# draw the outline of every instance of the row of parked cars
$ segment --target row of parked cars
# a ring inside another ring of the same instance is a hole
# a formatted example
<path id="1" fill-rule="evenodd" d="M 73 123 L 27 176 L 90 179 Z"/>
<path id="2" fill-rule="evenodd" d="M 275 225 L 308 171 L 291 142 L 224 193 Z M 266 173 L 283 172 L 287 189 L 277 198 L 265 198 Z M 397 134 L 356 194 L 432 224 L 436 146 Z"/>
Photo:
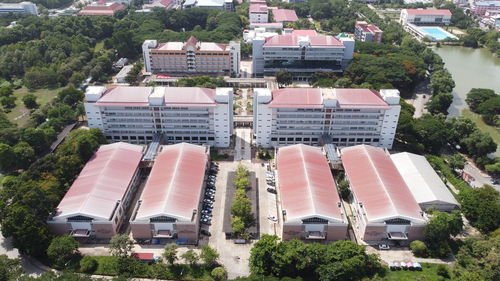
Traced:
<path id="1" fill-rule="evenodd" d="M 276 191 L 275 184 L 276 186 L 275 180 L 275 176 L 273 172 L 266 172 L 266 173 L 267 191 L 274 194 L 278 193 Z"/>
<path id="2" fill-rule="evenodd" d="M 212 212 L 215 199 L 215 194 L 216 188 L 215 184 L 219 168 L 217 163 L 211 161 L 210 169 L 207 177 L 206 186 L 205 192 L 203 200 L 203 205 L 201 213 L 202 213 L 200 220 L 201 223 L 207 225 L 211 225 L 212 217 Z M 209 236 L 210 235 L 207 230 L 205 234 L 202 229 L 201 233 Z"/>

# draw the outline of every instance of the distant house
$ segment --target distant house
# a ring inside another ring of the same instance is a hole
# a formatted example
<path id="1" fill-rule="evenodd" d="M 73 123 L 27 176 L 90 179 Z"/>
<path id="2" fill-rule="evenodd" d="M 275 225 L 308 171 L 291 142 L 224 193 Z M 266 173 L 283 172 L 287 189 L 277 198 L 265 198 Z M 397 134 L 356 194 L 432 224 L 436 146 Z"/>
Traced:
<path id="1" fill-rule="evenodd" d="M 107 2 L 104 0 L 100 0 L 98 1 L 93 3 L 85 7 L 77 13 L 79 14 L 77 15 L 98 16 L 112 16 L 118 11 L 123 10 L 127 7 L 122 4 L 115 2 Z"/>
<path id="2" fill-rule="evenodd" d="M 271 9 L 273 16 L 275 22 L 281 23 L 284 25 L 298 21 L 298 18 L 295 11 L 294 10 L 286 9 Z"/>
<path id="3" fill-rule="evenodd" d="M 383 31 L 378 28 L 377 26 L 370 24 L 369 24 L 365 21 L 356 21 L 355 26 L 355 33 L 354 31 L 355 40 L 366 42 L 370 42 L 381 43 Z"/>
<path id="4" fill-rule="evenodd" d="M 427 208 L 433 207 L 440 211 L 450 211 L 459 208 L 459 204 L 427 160 L 424 156 L 406 152 L 401 152 L 403 153 L 392 154 L 391 158 L 409 188 L 410 191 L 424 212 Z"/>
<path id="5" fill-rule="evenodd" d="M 282 239 L 326 240 L 327 241 L 342 240 L 346 238 L 347 230 L 347 218 L 337 191 L 335 182 L 326 159 L 320 148 L 298 144 L 280 148 L 277 155 L 277 172 L 283 224 Z"/>
<path id="6" fill-rule="evenodd" d="M 57 207 L 54 213 L 47 222 L 50 230 L 59 235 L 67 234 L 77 238 L 84 238 L 88 237 L 102 239 L 109 239 L 115 235 L 122 224 L 136 190 L 140 177 L 139 164 L 143 154 L 143 146 L 118 142 L 112 144 L 102 145 L 87 163 L 69 189 Z"/>
<path id="7" fill-rule="evenodd" d="M 265 0 L 262 4 L 262 2 L 251 2 L 250 6 L 249 7 L 249 19 L 250 23 L 266 23 L 269 21 L 268 16 L 269 18 L 269 13 L 267 3 L 266 5 Z"/>
<path id="8" fill-rule="evenodd" d="M 4 14 L 15 13 L 25 14 L 38 15 L 38 12 L 37 7 L 34 3 L 30 2 L 21 2 L 19 3 L 0 3 L 0 14 Z"/>
<path id="9" fill-rule="evenodd" d="M 174 2 L 173 0 L 152 0 L 154 1 L 149 1 L 149 3 L 146 3 L 142 6 L 144 10 L 145 9 L 162 8 L 169 9 L 173 8 L 175 3 Z"/>
<path id="10" fill-rule="evenodd" d="M 452 13 L 447 9 L 402 9 L 400 16 L 400 20 L 399 20 L 402 25 L 410 24 L 421 25 L 450 25 Z"/>

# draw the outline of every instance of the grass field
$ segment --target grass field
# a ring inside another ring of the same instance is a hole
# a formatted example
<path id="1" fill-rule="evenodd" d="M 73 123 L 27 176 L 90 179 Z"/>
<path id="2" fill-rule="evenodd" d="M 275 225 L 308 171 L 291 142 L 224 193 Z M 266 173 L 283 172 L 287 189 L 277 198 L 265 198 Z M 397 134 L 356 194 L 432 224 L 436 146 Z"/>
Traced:
<path id="1" fill-rule="evenodd" d="M 480 130 L 489 134 L 498 145 L 497 150 L 495 154 L 495 156 L 500 157 L 500 130 L 494 127 L 487 125 L 482 119 L 480 115 L 474 113 L 467 109 L 463 109 L 465 110 L 462 110 L 462 115 L 469 118 L 478 126 Z"/>
<path id="2" fill-rule="evenodd" d="M 11 109 L 11 112 L 7 113 L 7 116 L 11 122 L 15 123 L 19 126 L 25 125 L 29 119 L 29 110 L 25 108 L 25 107 L 21 98 L 30 93 L 34 94 L 37 98 L 37 103 L 42 106 L 53 100 L 57 95 L 61 88 L 51 89 L 43 89 L 31 91 L 24 87 L 15 90 L 13 96 L 17 97 L 16 102 L 16 107 Z"/>
<path id="3" fill-rule="evenodd" d="M 104 41 L 102 41 L 97 43 L 96 44 L 94 50 L 96 52 L 101 51 L 99 50 L 103 49 L 104 45 Z"/>
<path id="4" fill-rule="evenodd" d="M 412 281 L 417 280 L 434 281 L 438 281 L 443 280 L 436 272 L 437 264 L 430 264 L 422 263 L 422 271 L 399 270 L 397 271 L 389 271 L 383 279 L 387 281 Z"/>

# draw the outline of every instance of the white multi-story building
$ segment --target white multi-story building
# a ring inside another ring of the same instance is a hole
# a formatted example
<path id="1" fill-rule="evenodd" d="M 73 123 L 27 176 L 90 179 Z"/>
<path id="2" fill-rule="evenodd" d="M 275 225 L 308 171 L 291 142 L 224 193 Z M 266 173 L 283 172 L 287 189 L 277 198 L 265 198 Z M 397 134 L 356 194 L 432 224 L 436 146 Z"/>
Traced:
<path id="1" fill-rule="evenodd" d="M 186 0 L 182 5 L 183 9 L 192 8 L 202 8 L 213 9 L 226 10 L 230 11 L 234 9 L 233 5 L 232 0 Z M 183 1 L 179 1 L 180 4 Z"/>
<path id="2" fill-rule="evenodd" d="M 311 145 L 318 145 L 326 139 L 338 146 L 350 146 L 360 144 L 367 144 L 380 147 L 391 148 L 393 143 L 400 112 L 399 91 L 394 89 L 387 89 L 378 91 L 367 89 L 296 88 L 286 88 L 278 90 L 254 89 L 254 121 L 253 126 L 254 140 L 257 146 L 268 147 L 275 147 L 301 143 Z"/>
<path id="3" fill-rule="evenodd" d="M 377 26 L 370 24 L 369 24 L 365 21 L 356 21 L 355 26 L 355 33 L 354 31 L 355 40 L 366 42 L 370 42 L 381 43 L 383 31 L 378 28 Z"/>
<path id="4" fill-rule="evenodd" d="M 212 89 L 192 87 L 117 87 L 107 89 L 101 86 L 89 86 L 85 94 L 85 109 L 89 128 L 100 128 L 108 140 L 112 142 L 122 141 L 131 143 L 142 144 L 152 141 L 154 135 L 162 135 L 164 143 L 170 144 L 184 142 L 220 147 L 228 147 L 233 130 L 233 88 L 222 88 Z"/>
<path id="5" fill-rule="evenodd" d="M 266 23 L 268 22 L 269 14 L 268 7 L 265 1 L 252 1 L 249 7 L 249 22 L 252 23 Z"/>
<path id="6" fill-rule="evenodd" d="M 446 9 L 402 9 L 400 16 L 400 24 L 404 26 L 410 23 L 417 25 L 449 25 L 451 21 L 451 15 L 452 15 L 450 11 Z"/>
<path id="7" fill-rule="evenodd" d="M 142 48 L 145 67 L 146 72 L 173 74 L 177 73 L 186 74 L 214 74 L 231 75 L 229 74 L 239 75 L 240 71 L 240 42 L 231 41 L 229 44 L 225 44 L 210 42 L 201 42 L 192 36 L 185 42 L 176 42 L 158 43 L 157 40 L 148 40 L 144 41 Z"/>
<path id="8" fill-rule="evenodd" d="M 272 75 L 277 71 L 286 70 L 293 73 L 296 78 L 307 77 L 317 71 L 342 71 L 353 58 L 354 46 L 354 40 L 346 37 L 338 39 L 332 36 L 322 35 L 317 34 L 315 30 L 284 30 L 284 34 L 271 37 L 263 37 L 257 36 L 253 41 L 253 47 L 252 51 L 253 57 L 253 72 L 255 76 Z"/>
<path id="9" fill-rule="evenodd" d="M 27 14 L 38 15 L 38 12 L 37 7 L 34 3 L 30 2 L 22 2 L 18 3 L 0 3 L 0 14 L 17 13 Z"/>

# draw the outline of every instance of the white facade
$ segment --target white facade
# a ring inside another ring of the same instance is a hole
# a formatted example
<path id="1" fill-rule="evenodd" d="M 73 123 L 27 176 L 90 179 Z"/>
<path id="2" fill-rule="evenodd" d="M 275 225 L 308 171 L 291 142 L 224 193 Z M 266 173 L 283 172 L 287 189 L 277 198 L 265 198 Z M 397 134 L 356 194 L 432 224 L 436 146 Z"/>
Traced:
<path id="1" fill-rule="evenodd" d="M 451 13 L 449 10 L 441 9 L 435 10 L 437 9 L 429 9 L 425 10 L 421 9 L 402 9 L 400 16 L 400 24 L 404 26 L 409 23 L 417 25 L 449 25 L 451 21 Z"/>
<path id="2" fill-rule="evenodd" d="M 381 90 L 380 93 L 369 89 L 311 89 L 290 88 L 277 90 L 272 92 L 267 89 L 254 89 L 254 121 L 253 125 L 254 139 L 257 146 L 268 147 L 276 147 L 301 143 L 311 145 L 318 145 L 326 135 L 337 146 L 350 146 L 360 144 L 367 144 L 379 147 L 392 148 L 400 112 L 399 97 L 399 90 Z"/>
<path id="3" fill-rule="evenodd" d="M 249 7 L 249 22 L 252 23 L 267 23 L 269 19 L 269 11 L 267 6 L 264 1 L 264 3 L 251 3 Z"/>
<path id="4" fill-rule="evenodd" d="M 305 31 L 308 33 L 303 34 L 299 31 L 293 31 L 290 33 L 269 37 L 257 35 L 253 40 L 252 45 L 253 74 L 257 76 L 272 75 L 278 71 L 286 69 L 298 77 L 302 75 L 307 76 L 317 71 L 335 71 L 340 72 L 346 67 L 353 58 L 354 47 L 355 41 L 350 38 L 342 38 L 338 39 L 331 36 L 319 35 L 314 31 Z"/>
<path id="5" fill-rule="evenodd" d="M 233 96 L 232 88 L 207 89 L 203 88 L 153 87 L 118 87 L 110 89 L 92 86 L 87 88 L 85 107 L 89 128 L 100 128 L 108 140 L 112 142 L 122 141 L 131 143 L 144 144 L 153 140 L 153 135 L 162 134 L 164 142 L 169 144 L 184 142 L 208 145 L 218 147 L 228 147 L 233 130 L 233 110 L 232 106 Z"/>
<path id="6" fill-rule="evenodd" d="M 17 13 L 30 14 L 34 15 L 38 15 L 38 12 L 37 7 L 34 3 L 30 2 L 21 2 L 19 3 L 0 3 L 0 14 Z"/>

